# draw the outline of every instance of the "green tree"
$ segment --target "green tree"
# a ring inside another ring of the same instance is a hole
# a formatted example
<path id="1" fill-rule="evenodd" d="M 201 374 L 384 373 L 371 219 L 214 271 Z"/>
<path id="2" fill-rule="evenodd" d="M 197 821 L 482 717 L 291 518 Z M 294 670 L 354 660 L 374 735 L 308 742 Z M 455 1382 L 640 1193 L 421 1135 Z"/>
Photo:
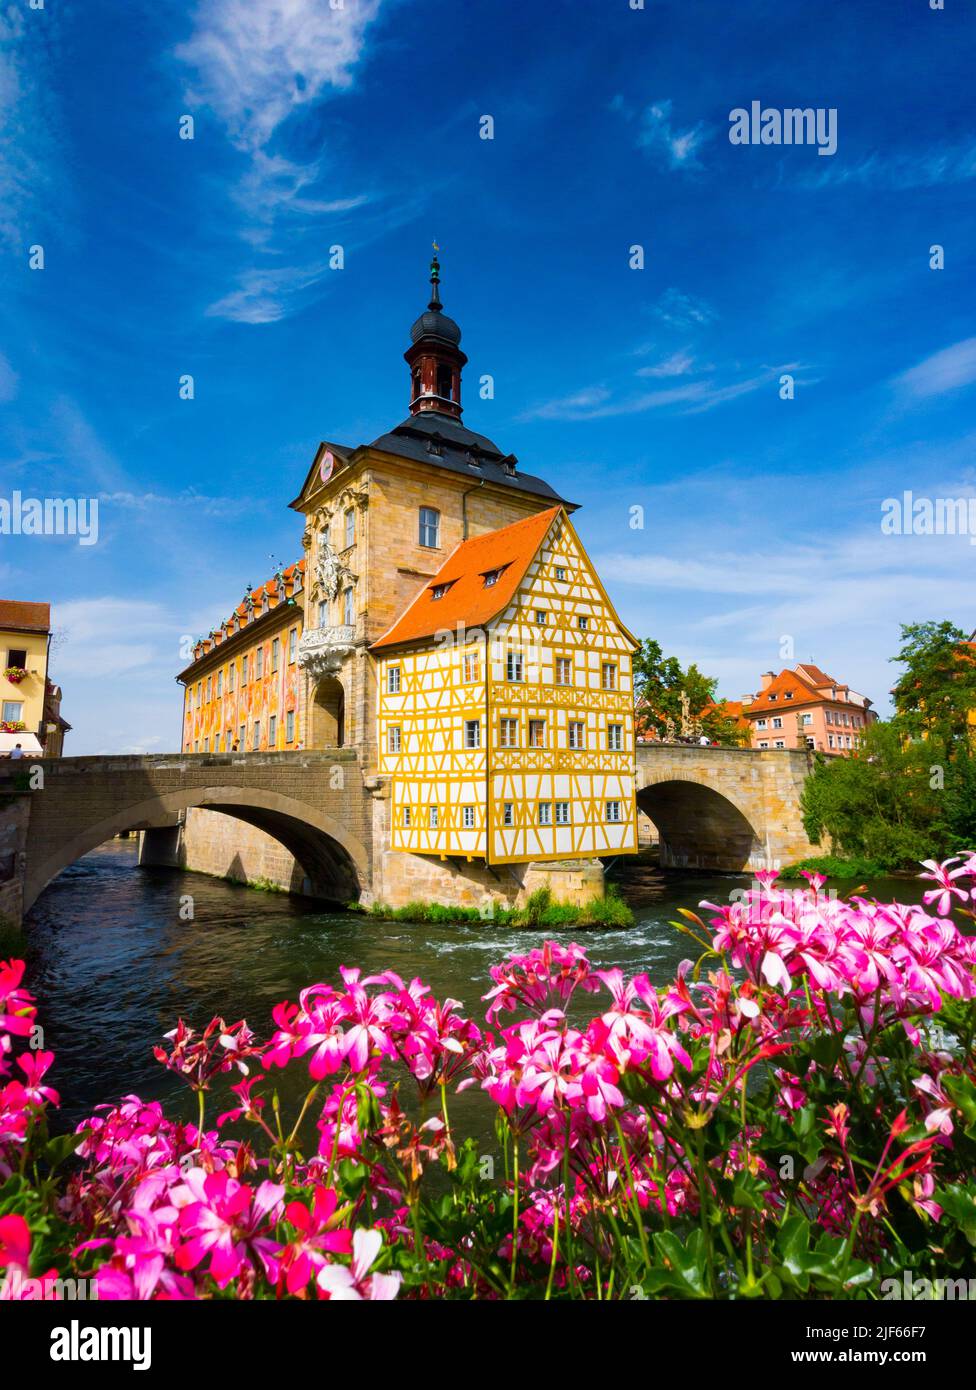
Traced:
<path id="1" fill-rule="evenodd" d="M 693 662 L 685 671 L 676 657 L 665 657 L 659 643 L 652 639 L 644 638 L 634 658 L 634 687 L 638 730 L 652 731 L 663 738 L 669 719 L 680 732 L 682 719 L 682 696 L 687 696 L 689 715 L 700 723 L 703 734 L 710 740 L 725 746 L 737 746 L 747 741 L 749 732 L 740 728 L 727 710 L 724 701 L 716 701 L 717 678 L 706 677 Z"/>
<path id="2" fill-rule="evenodd" d="M 950 750 L 958 743 L 968 743 L 969 715 L 976 707 L 976 654 L 966 643 L 966 634 L 948 621 L 901 625 L 902 648 L 893 660 L 905 667 L 892 692 L 899 731 L 908 738 L 936 738 Z"/>
<path id="3" fill-rule="evenodd" d="M 888 868 L 907 867 L 921 859 L 943 853 L 946 847 L 944 790 L 940 786 L 945 757 L 937 741 L 907 742 L 896 721 L 873 723 L 864 730 L 859 751 L 851 756 L 828 758 L 820 754 L 804 787 L 801 803 L 805 829 L 811 840 L 844 857 L 863 857 Z"/>

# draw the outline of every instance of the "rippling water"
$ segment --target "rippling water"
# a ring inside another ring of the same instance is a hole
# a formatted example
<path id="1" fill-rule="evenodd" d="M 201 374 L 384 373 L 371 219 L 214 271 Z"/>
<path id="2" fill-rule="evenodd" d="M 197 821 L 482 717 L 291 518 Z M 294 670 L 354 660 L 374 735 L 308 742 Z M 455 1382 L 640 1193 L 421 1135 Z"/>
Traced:
<path id="1" fill-rule="evenodd" d="M 470 1017 L 482 1022 L 489 967 L 511 950 L 526 948 L 555 933 L 507 929 L 492 924 L 440 926 L 378 922 L 358 914 L 324 913 L 300 899 L 265 893 L 201 875 L 135 866 L 136 841 L 107 843 L 64 872 L 40 898 L 25 923 L 31 989 L 37 994 L 46 1046 L 57 1053 L 56 1073 L 50 1079 L 63 1095 L 58 1127 L 74 1124 L 97 1104 L 133 1091 L 146 1098 L 166 1098 L 188 1115 L 196 1113 L 185 1087 L 154 1060 L 151 1049 L 181 1016 L 200 1028 L 216 1013 L 230 1022 L 243 1017 L 259 1035 L 267 1035 L 272 1005 L 316 981 L 337 981 L 339 965 L 361 966 L 366 974 L 393 968 L 406 980 L 419 975 L 438 996 L 460 999 Z M 702 898 L 720 901 L 749 881 L 745 875 L 665 875 L 628 864 L 623 889 L 638 921 L 628 930 L 566 931 L 565 939 L 579 938 L 598 967 L 618 964 L 627 972 L 645 971 L 663 984 L 694 945 L 669 925 L 678 906 L 696 907 Z M 918 898 L 914 883 L 880 881 L 871 885 L 878 897 Z M 471 1091 L 456 1102 L 455 1114 L 482 1128 L 478 1094 Z M 300 1079 L 276 1072 L 286 1105 Z M 193 896 L 193 921 L 180 919 L 185 894 Z M 208 1105 L 208 1122 L 223 1108 L 219 1094 Z"/>

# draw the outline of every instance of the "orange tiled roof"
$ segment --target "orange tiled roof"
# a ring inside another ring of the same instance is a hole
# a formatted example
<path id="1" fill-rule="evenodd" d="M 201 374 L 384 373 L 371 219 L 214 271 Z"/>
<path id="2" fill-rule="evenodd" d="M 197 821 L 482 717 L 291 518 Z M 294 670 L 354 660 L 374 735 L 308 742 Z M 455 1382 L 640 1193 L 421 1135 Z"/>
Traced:
<path id="1" fill-rule="evenodd" d="M 225 629 L 239 630 L 239 626 L 247 622 L 249 613 L 259 617 L 265 595 L 267 595 L 271 609 L 278 605 L 274 602 L 278 594 L 278 575 L 250 590 L 251 603 L 249 607 L 246 597 L 235 609 L 229 618 L 215 629 L 213 635 L 202 640 L 194 650 L 194 662 L 209 654 L 228 634 Z M 284 583 L 287 596 L 289 588 L 294 595 L 296 585 L 305 572 L 306 562 L 304 558 L 286 567 L 279 574 Z"/>
<path id="2" fill-rule="evenodd" d="M 50 604 L 46 603 L 10 600 L 0 600 L 0 628 L 44 633 L 50 632 Z"/>
<path id="3" fill-rule="evenodd" d="M 372 646 L 374 650 L 426 638 L 443 629 L 455 629 L 459 623 L 469 629 L 481 627 L 504 610 L 516 591 L 553 521 L 562 509 L 553 507 L 516 523 L 460 543 L 432 579 L 428 581 L 395 622 Z M 500 569 L 497 582 L 485 587 L 484 574 Z M 440 599 L 433 598 L 433 591 L 441 585 L 449 586 Z"/>

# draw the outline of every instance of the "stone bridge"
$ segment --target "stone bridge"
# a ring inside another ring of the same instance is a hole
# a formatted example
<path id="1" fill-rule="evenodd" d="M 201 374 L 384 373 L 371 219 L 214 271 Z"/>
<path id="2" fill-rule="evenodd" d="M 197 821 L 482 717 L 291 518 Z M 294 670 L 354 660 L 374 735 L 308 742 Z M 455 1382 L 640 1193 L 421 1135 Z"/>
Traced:
<path id="1" fill-rule="evenodd" d="M 800 795 L 812 762 L 804 751 L 734 749 L 668 744 L 639 745 L 637 753 L 637 805 L 658 829 L 661 863 L 668 867 L 737 870 L 773 867 L 821 852 L 806 837 L 800 812 Z"/>
<path id="2" fill-rule="evenodd" d="M 340 902 L 396 899 L 396 886 L 384 866 L 389 859 L 384 783 L 364 777 L 355 749 L 295 753 L 89 757 L 0 763 L 0 913 L 18 923 L 50 881 L 71 863 L 122 831 L 143 830 L 151 843 L 146 862 L 178 865 L 183 823 L 194 808 L 219 812 L 262 831 L 284 849 L 293 873 L 283 884 L 314 897 Z M 784 863 L 816 852 L 803 834 L 799 796 L 810 766 L 804 752 L 744 750 L 661 744 L 640 746 L 636 761 L 638 805 L 659 830 L 661 861 L 665 866 L 739 871 Z M 457 866 L 450 873 L 491 887 L 483 866 Z"/>
<path id="3" fill-rule="evenodd" d="M 262 829 L 293 855 L 308 881 L 305 890 L 313 896 L 344 902 L 367 894 L 371 882 L 374 802 L 353 748 L 319 752 L 256 754 L 87 757 L 0 763 L 0 912 L 17 922 L 51 880 L 75 860 L 121 832 L 136 829 L 164 836 L 177 826 L 190 808 L 208 808 Z"/>

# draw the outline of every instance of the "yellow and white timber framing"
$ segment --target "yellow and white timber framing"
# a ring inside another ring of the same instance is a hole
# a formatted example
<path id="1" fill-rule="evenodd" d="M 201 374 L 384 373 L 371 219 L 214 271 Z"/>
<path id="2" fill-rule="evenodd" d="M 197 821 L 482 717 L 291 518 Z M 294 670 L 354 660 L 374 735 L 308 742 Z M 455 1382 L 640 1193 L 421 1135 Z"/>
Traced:
<path id="1" fill-rule="evenodd" d="M 449 631 L 381 654 L 377 670 L 379 772 L 391 779 L 391 848 L 408 853 L 483 859 L 492 864 L 563 860 L 637 852 L 632 654 L 639 644 L 621 623 L 565 512 L 560 508 L 506 609 L 482 629 Z"/>

